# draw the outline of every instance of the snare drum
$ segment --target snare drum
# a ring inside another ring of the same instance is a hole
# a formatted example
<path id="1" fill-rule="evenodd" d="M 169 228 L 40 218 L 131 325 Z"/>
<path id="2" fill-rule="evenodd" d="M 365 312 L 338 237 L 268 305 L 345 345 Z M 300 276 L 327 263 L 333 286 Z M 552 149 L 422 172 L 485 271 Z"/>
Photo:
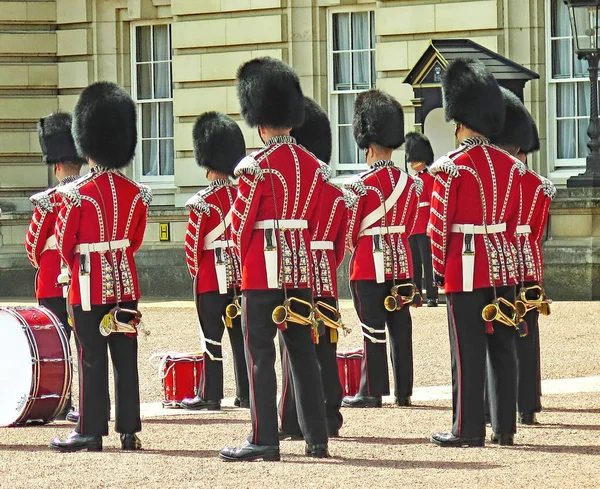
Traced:
<path id="1" fill-rule="evenodd" d="M 199 388 L 204 358 L 202 353 L 194 354 L 176 354 L 170 353 L 165 356 L 162 363 L 162 373 L 164 394 L 163 407 L 180 407 L 179 404 L 184 398 L 192 398 L 197 395 Z"/>
<path id="2" fill-rule="evenodd" d="M 337 352 L 338 371 L 343 391 L 343 396 L 355 396 L 359 390 L 361 374 L 361 366 L 364 355 L 363 348 L 359 348 L 355 350 L 344 352 Z"/>
<path id="3" fill-rule="evenodd" d="M 59 319 L 46 307 L 0 307 L 0 385 L 2 389 L 0 396 L 0 426 L 11 426 L 34 422 L 46 423 L 53 420 L 65 407 L 70 389 L 72 373 L 71 354 L 69 344 Z"/>

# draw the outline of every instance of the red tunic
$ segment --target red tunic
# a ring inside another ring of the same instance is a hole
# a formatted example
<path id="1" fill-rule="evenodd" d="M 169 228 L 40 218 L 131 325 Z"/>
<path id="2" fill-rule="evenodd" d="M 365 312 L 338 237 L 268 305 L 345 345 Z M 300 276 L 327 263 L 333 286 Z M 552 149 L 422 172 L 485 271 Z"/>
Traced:
<path id="1" fill-rule="evenodd" d="M 463 278 L 463 247 L 465 236 L 462 232 L 453 231 L 453 226 L 466 224 L 480 227 L 474 233 L 474 256 L 473 289 L 495 286 L 515 285 L 517 281 L 516 229 L 519 217 L 520 187 L 521 179 L 526 169 L 523 164 L 499 148 L 490 145 L 486 138 L 469 138 L 459 148 L 436 161 L 430 170 L 435 175 L 429 227 L 431 235 L 434 272 L 444 278 L 444 292 L 463 292 L 465 277 L 470 274 L 466 270 Z M 485 239 L 485 225 L 494 227 L 488 230 L 489 239 Z M 482 190 L 477 180 L 481 181 Z"/>
<path id="2" fill-rule="evenodd" d="M 270 139 L 262 149 L 243 159 L 236 168 L 235 173 L 239 178 L 237 198 L 234 203 L 234 212 L 232 218 L 232 236 L 240 257 L 242 269 L 242 290 L 257 289 L 268 289 L 267 266 L 265 256 L 265 238 L 270 231 L 254 228 L 268 225 L 265 220 L 296 220 L 294 225 L 304 227 L 281 230 L 285 238 L 284 243 L 274 240 L 277 245 L 277 269 L 274 276 L 291 288 L 311 288 L 312 272 L 308 256 L 310 249 L 310 237 L 314 235 L 318 222 L 317 208 L 323 184 L 319 162 L 311 153 L 295 143 L 295 139 L 289 136 L 279 136 Z M 278 204 L 275 212 L 274 199 Z M 272 196 L 275 188 L 275 200 Z"/>
<path id="3" fill-rule="evenodd" d="M 429 220 L 431 197 L 434 179 L 430 172 L 426 169 L 418 173 L 417 177 L 423 182 L 423 189 L 419 197 L 417 216 L 415 225 L 412 234 L 424 234 L 426 233 Z"/>
<path id="4" fill-rule="evenodd" d="M 58 192 L 61 198 L 61 206 L 55 229 L 55 233 L 60 254 L 71 270 L 72 283 L 69 293 L 69 303 L 73 305 L 81 304 L 79 284 L 79 253 L 75 247 L 81 244 L 102 243 L 127 239 L 131 242 L 124 252 L 120 249 L 102 253 L 94 252 L 90 253 L 90 284 L 92 305 L 107 304 L 136 300 L 140 298 L 137 273 L 133 256 L 142 244 L 147 218 L 147 209 L 152 197 L 151 190 L 147 187 L 136 183 L 126 177 L 120 171 L 95 166 L 91 172 L 77 181 L 59 188 Z"/>
<path id="5" fill-rule="evenodd" d="M 58 187 L 55 187 L 34 195 L 29 200 L 35 205 L 33 215 L 25 239 L 25 247 L 30 262 L 37 269 L 35 293 L 38 299 L 50 298 L 63 296 L 62 286 L 57 286 L 57 279 L 60 273 L 61 261 L 54 236 L 54 231 L 60 200 L 56 192 Z M 65 177 L 59 186 L 65 185 L 79 178 L 79 176 Z"/>
<path id="6" fill-rule="evenodd" d="M 325 182 L 322 189 L 317 210 L 318 218 L 318 225 L 313 235 L 311 245 L 311 253 L 313 265 L 313 292 L 315 297 L 331 297 L 338 298 L 337 281 L 336 271 L 343 260 L 345 252 L 345 243 L 347 215 L 346 205 L 343 191 L 335 185 L 329 182 L 330 168 L 322 162 L 322 172 Z M 331 247 L 331 249 L 322 249 Z"/>
<path id="7" fill-rule="evenodd" d="M 186 206 L 189 211 L 189 216 L 185 240 L 185 249 L 187 265 L 192 277 L 197 279 L 196 293 L 219 291 L 215 262 L 215 244 L 222 250 L 222 259 L 225 263 L 226 269 L 226 288 L 239 287 L 240 268 L 238 258 L 233 248 L 230 225 L 231 219 L 231 209 L 237 193 L 236 187 L 227 179 L 214 181 L 207 187 L 188 200 Z M 210 243 L 206 242 L 207 236 Z"/>
<path id="8" fill-rule="evenodd" d="M 552 182 L 528 169 L 521 180 L 521 205 L 519 223 L 517 231 L 519 258 L 519 273 L 521 282 L 530 282 L 534 281 L 541 283 L 543 279 L 543 259 L 541 245 L 544 232 L 548 218 L 550 204 L 555 195 L 556 190 Z"/>
<path id="9" fill-rule="evenodd" d="M 376 273 L 373 248 L 374 244 L 373 236 L 368 233 L 370 229 L 383 235 L 384 268 L 385 280 L 398 279 L 408 279 L 412 277 L 412 262 L 408 240 L 409 235 L 413 233 L 417 214 L 417 204 L 422 188 L 422 182 L 399 169 L 389 160 L 375 162 L 370 170 L 356 177 L 348 186 L 355 195 L 356 200 L 349 213 L 347 238 L 348 247 L 353 254 L 350 266 L 350 280 L 376 280 Z M 379 208 L 381 216 L 368 225 L 364 220 Z M 400 195 L 394 203 L 389 200 L 393 192 L 401 191 Z M 387 201 L 385 210 L 387 214 L 383 213 L 383 201 Z"/>

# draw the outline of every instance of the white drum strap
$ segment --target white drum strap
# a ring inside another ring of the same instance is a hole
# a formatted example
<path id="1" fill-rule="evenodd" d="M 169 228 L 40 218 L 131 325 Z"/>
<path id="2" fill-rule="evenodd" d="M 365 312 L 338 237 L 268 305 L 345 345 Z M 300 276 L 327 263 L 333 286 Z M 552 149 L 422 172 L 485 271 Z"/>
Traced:
<path id="1" fill-rule="evenodd" d="M 215 361 L 221 361 L 221 363 L 224 359 L 228 360 L 227 359 L 226 355 L 223 355 L 223 357 L 217 357 L 211 353 L 209 349 L 207 347 L 205 351 L 205 352 L 210 359 L 210 360 Z M 208 339 L 210 338 L 205 338 L 205 342 L 213 345 L 221 347 L 222 346 L 222 342 L 218 342 L 214 340 Z"/>
<path id="2" fill-rule="evenodd" d="M 386 329 L 380 330 L 375 329 L 361 322 L 360 324 L 362 333 L 364 337 L 368 338 L 371 342 L 376 343 L 387 343 L 387 336 Z M 382 339 L 376 338 L 367 333 L 380 334 L 386 335 L 386 338 Z"/>

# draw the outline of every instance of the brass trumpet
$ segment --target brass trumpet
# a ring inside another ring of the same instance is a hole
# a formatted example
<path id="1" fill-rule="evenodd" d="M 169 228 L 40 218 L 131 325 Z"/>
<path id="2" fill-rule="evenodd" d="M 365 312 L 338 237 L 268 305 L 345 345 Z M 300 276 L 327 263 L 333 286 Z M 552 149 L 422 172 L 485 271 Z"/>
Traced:
<path id="1" fill-rule="evenodd" d="M 234 319 L 237 317 L 241 315 L 241 311 L 240 298 L 238 295 L 234 295 L 232 303 L 231 303 L 226 306 L 225 313 L 228 319 Z"/>
<path id="2" fill-rule="evenodd" d="M 537 308 L 540 313 L 547 316 L 551 313 L 550 306 L 552 300 L 547 297 L 542 286 L 536 284 L 529 287 L 522 287 L 520 290 L 519 297 L 515 303 L 522 303 L 525 309 L 525 313 Z M 537 291 L 537 297 L 534 299 L 528 299 L 527 294 L 531 291 Z"/>
<path id="3" fill-rule="evenodd" d="M 341 319 L 341 315 L 338 309 L 322 301 L 317 301 L 315 305 L 315 313 L 317 321 L 322 321 L 325 326 L 332 329 L 336 330 L 340 329 L 344 331 L 345 334 L 349 334 L 352 330 L 344 325 Z M 330 312 L 336 318 L 334 319 L 324 313 L 324 311 Z"/>
<path id="4" fill-rule="evenodd" d="M 411 283 L 401 284 L 392 287 L 390 295 L 386 296 L 384 300 L 384 307 L 389 312 L 398 311 L 407 305 L 411 305 L 414 307 L 419 307 L 423 301 L 420 293 L 415 285 Z M 399 288 L 410 288 L 409 295 L 404 296 L 399 294 Z"/>
<path id="5" fill-rule="evenodd" d="M 109 313 L 104 316 L 99 326 L 99 330 L 102 336 L 106 337 L 113 333 L 134 334 L 138 333 L 137 327 L 141 320 L 142 315 L 139 310 L 124 309 L 117 306 L 112 309 Z M 132 314 L 133 318 L 127 322 L 123 322 L 118 319 L 118 313 Z"/>
<path id="6" fill-rule="evenodd" d="M 511 327 L 517 328 L 518 324 L 517 309 L 515 305 L 504 298 L 500 297 L 484 307 L 482 311 L 482 318 L 487 322 L 497 321 Z M 507 314 L 502 310 L 501 305 L 505 306 L 509 313 Z"/>
<path id="7" fill-rule="evenodd" d="M 314 326 L 315 322 L 315 315 L 313 307 L 311 303 L 295 297 L 290 297 L 284 300 L 284 304 L 276 307 L 275 308 L 272 313 L 272 321 L 279 326 L 289 321 L 302 325 Z M 309 312 L 307 316 L 304 316 L 294 311 L 292 307 L 293 302 L 308 308 Z"/>

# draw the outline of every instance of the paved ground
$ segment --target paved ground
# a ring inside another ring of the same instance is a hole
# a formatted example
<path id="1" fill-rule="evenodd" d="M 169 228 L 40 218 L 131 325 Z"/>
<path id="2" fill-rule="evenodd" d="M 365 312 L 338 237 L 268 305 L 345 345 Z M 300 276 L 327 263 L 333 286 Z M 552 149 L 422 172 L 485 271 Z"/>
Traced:
<path id="1" fill-rule="evenodd" d="M 368 484 L 374 487 L 597 487 L 600 480 L 600 444 L 598 440 L 600 425 L 600 303 L 555 303 L 552 316 L 542 319 L 543 412 L 539 416 L 540 426 L 519 428 L 515 447 L 496 447 L 489 444 L 483 449 L 441 449 L 430 444 L 427 439 L 433 431 L 448 430 L 451 422 L 450 382 L 448 337 L 444 308 L 413 310 L 415 367 L 414 407 L 401 409 L 386 403 L 381 410 L 344 410 L 345 423 L 341 438 L 330 441 L 331 460 L 316 461 L 303 457 L 303 442 L 282 441 L 282 463 L 224 464 L 215 456 L 222 446 L 240 443 L 249 430 L 249 411 L 232 408 L 233 374 L 230 360 L 225 365 L 226 399 L 223 411 L 195 413 L 164 409 L 158 404 L 162 394 L 160 379 L 148 359 L 155 352 L 195 350 L 199 345 L 197 320 L 190 302 L 144 303 L 142 309 L 150 336 L 140 340 L 140 371 L 143 408 L 143 452 L 122 454 L 114 432 L 104 439 L 104 453 L 55 454 L 45 447 L 53 436 L 67 434 L 73 426 L 63 422 L 38 427 L 0 428 L 0 488 L 91 487 L 267 487 L 356 487 Z M 356 317 L 347 302 L 343 308 L 345 321 L 355 329 L 351 335 L 341 339 L 340 349 L 348 349 L 361 345 Z M 12 301 L 17 305 L 24 305 L 25 301 Z"/>

